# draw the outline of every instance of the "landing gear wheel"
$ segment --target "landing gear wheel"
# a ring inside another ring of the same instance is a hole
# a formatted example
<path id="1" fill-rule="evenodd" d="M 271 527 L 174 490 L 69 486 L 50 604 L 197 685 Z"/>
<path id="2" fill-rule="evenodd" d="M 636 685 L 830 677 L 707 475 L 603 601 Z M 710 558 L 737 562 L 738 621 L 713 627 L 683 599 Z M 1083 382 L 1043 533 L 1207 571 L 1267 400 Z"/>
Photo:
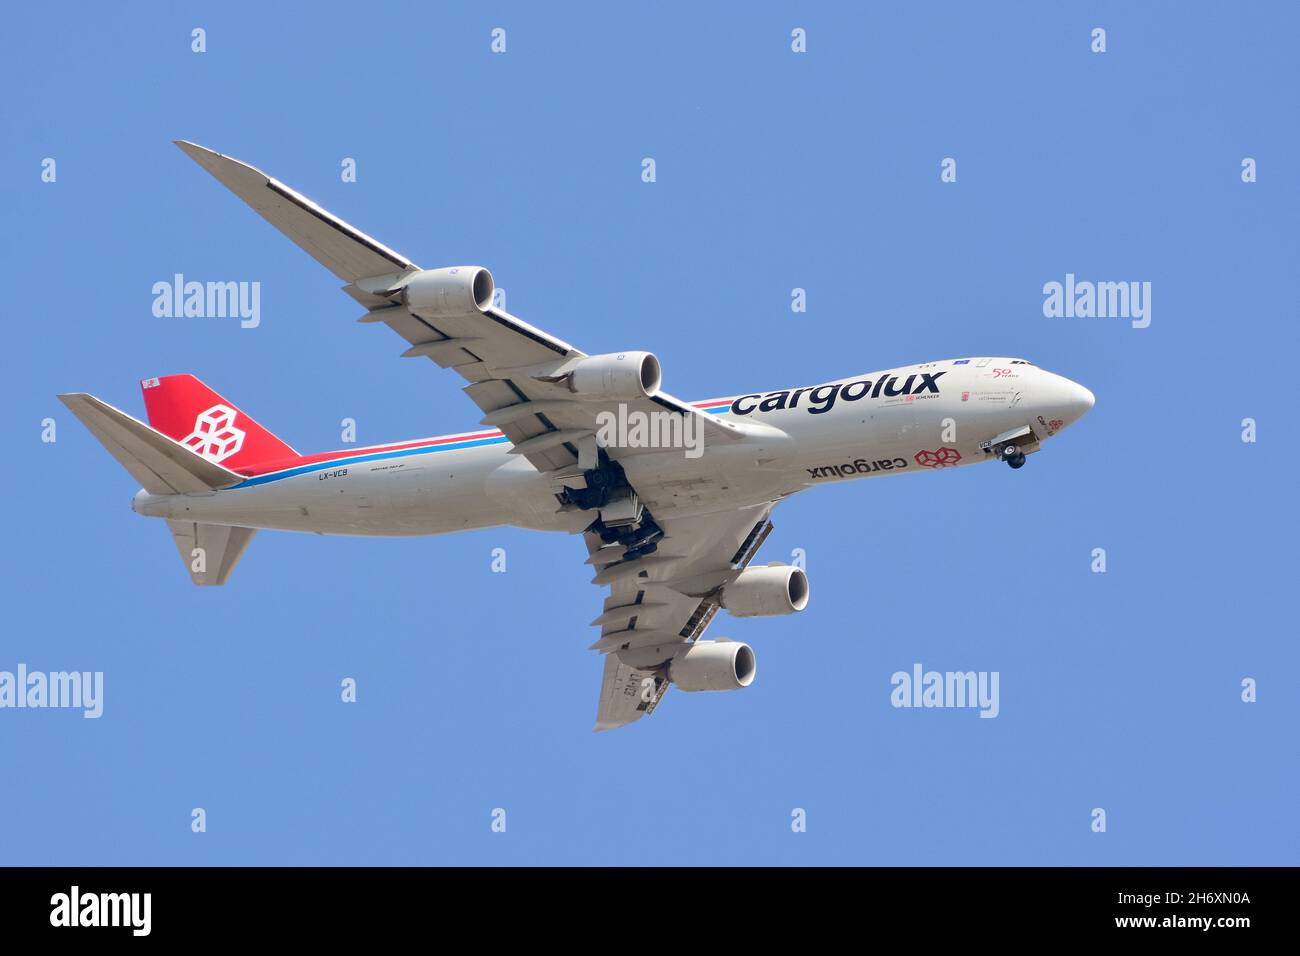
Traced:
<path id="1" fill-rule="evenodd" d="M 1008 444 L 1002 447 L 1001 454 L 1004 460 L 1011 460 L 1019 455 L 1023 458 L 1018 447 L 1014 444 Z"/>
<path id="2" fill-rule="evenodd" d="M 1025 455 L 1022 453 L 1018 453 L 1013 457 L 1006 459 L 1009 466 L 1013 469 L 1020 469 L 1025 463 Z"/>

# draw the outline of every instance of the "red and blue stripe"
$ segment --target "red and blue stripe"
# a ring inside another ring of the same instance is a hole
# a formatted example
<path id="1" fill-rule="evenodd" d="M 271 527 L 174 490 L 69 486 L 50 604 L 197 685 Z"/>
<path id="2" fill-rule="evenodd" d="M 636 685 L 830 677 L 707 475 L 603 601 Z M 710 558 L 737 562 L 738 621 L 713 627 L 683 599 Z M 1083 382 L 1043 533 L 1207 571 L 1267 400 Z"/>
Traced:
<path id="1" fill-rule="evenodd" d="M 290 461 L 271 462 L 252 468 L 238 469 L 246 479 L 228 490 L 237 490 L 323 470 L 376 461 L 447 451 L 460 450 L 509 443 L 509 439 L 498 429 L 480 432 L 445 436 L 395 444 L 369 447 L 352 451 L 337 451 L 299 457 Z M 692 403 L 693 407 L 710 414 L 718 414 L 728 411 L 733 399 L 717 399 L 704 402 Z"/>

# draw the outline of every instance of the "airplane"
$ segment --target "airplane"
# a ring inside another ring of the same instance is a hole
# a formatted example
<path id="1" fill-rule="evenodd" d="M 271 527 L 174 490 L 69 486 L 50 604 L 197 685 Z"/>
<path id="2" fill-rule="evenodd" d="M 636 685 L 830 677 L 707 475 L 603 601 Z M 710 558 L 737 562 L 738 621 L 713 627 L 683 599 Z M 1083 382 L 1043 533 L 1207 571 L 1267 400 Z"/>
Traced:
<path id="1" fill-rule="evenodd" d="M 655 711 L 670 686 L 697 693 L 750 687 L 757 671 L 754 652 L 745 642 L 702 637 L 720 609 L 740 618 L 791 614 L 808 606 L 809 582 L 801 566 L 752 563 L 773 527 L 770 515 L 777 502 L 817 485 L 1002 461 L 1014 469 L 1094 407 L 1089 389 L 1020 358 L 975 357 L 948 359 L 866 373 L 814 385 L 687 402 L 663 392 L 661 362 L 646 350 L 589 355 L 494 305 L 494 279 L 482 266 L 423 269 L 249 164 L 189 142 L 177 141 L 179 148 L 341 280 L 346 293 L 367 311 L 356 321 L 393 330 L 409 343 L 403 357 L 424 358 L 460 376 L 465 394 L 483 412 L 478 429 L 451 435 L 304 456 L 192 375 L 159 376 L 141 382 L 148 425 L 84 392 L 58 396 L 142 487 L 131 503 L 136 514 L 164 518 L 195 585 L 224 585 L 258 529 L 369 536 L 434 535 L 504 525 L 583 536 L 593 584 L 606 590 L 593 649 L 605 655 L 595 731 L 619 728 Z"/>

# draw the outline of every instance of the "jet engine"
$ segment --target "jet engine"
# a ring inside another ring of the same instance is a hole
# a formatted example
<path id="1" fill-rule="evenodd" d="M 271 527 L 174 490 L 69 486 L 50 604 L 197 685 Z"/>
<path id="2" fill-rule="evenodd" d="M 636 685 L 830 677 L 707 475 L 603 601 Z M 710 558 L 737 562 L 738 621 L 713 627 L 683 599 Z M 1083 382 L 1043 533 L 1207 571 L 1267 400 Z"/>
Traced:
<path id="1" fill-rule="evenodd" d="M 401 289 L 402 301 L 412 311 L 430 316 L 474 314 L 491 306 L 494 289 L 494 279 L 487 269 L 475 266 L 462 266 L 419 271 L 405 282 Z"/>
<path id="2" fill-rule="evenodd" d="M 756 670 L 755 654 L 747 644 L 731 641 L 699 640 L 678 653 L 668 664 L 668 679 L 684 691 L 722 691 L 738 689 L 749 686 L 753 681 Z"/>
<path id="3" fill-rule="evenodd" d="M 809 585 L 807 575 L 801 568 L 784 565 L 772 565 L 765 567 L 749 568 L 741 571 L 737 578 L 723 587 L 720 602 L 734 617 L 749 617 L 783 615 L 803 610 L 807 605 L 809 598 Z"/>
<path id="4" fill-rule="evenodd" d="M 659 361 L 652 353 L 639 351 L 583 357 L 560 380 L 581 399 L 600 400 L 633 400 L 656 395 L 660 389 L 662 374 Z"/>

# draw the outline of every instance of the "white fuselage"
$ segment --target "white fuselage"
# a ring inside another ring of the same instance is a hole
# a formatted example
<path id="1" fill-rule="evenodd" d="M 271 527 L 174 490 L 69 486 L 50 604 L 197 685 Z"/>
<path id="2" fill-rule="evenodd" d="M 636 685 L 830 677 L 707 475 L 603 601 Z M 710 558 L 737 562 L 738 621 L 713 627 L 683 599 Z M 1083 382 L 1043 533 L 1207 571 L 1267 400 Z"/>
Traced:
<path id="1" fill-rule="evenodd" d="M 702 456 L 690 457 L 681 448 L 635 449 L 617 456 L 631 485 L 661 520 L 773 501 L 817 484 L 971 464 L 994 458 L 980 445 L 1015 429 L 1030 427 L 1029 450 L 1081 417 L 1092 406 L 1092 394 L 1077 384 L 1019 360 L 974 358 L 934 362 L 843 379 L 819 386 L 779 390 L 696 403 L 711 414 L 771 427 L 738 442 L 706 442 Z M 559 484 L 516 454 L 505 436 L 491 430 L 402 445 L 355 449 L 306 458 L 291 467 L 253 476 L 233 488 L 201 494 L 158 496 L 140 492 L 132 505 L 140 514 L 243 527 L 354 535 L 432 535 L 502 525 L 575 533 L 590 523 L 593 515 L 558 503 Z"/>

